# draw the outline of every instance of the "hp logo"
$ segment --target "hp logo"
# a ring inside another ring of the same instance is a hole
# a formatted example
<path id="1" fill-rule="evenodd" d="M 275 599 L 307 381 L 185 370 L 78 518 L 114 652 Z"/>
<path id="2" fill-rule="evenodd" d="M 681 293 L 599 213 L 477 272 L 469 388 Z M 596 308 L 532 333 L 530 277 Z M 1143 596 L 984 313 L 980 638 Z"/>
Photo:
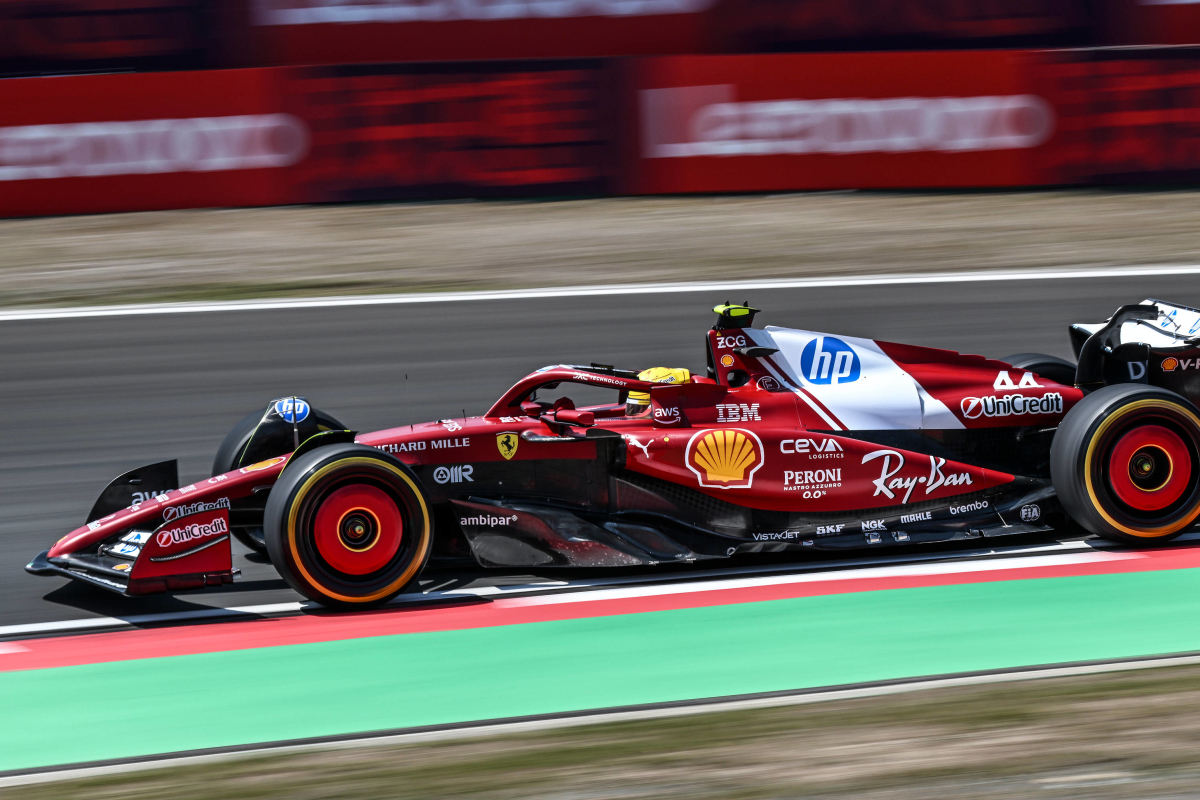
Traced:
<path id="1" fill-rule="evenodd" d="M 801 355 L 801 364 L 802 376 L 811 383 L 820 385 L 846 383 L 856 381 L 861 375 L 861 363 L 859 357 L 847 343 L 834 337 L 822 336 L 812 340 L 803 348 Z"/>
<path id="2" fill-rule="evenodd" d="M 306 419 L 310 412 L 310 406 L 304 399 L 298 398 L 285 398 L 276 401 L 274 407 L 277 414 L 285 421 L 289 423 L 297 423 Z"/>

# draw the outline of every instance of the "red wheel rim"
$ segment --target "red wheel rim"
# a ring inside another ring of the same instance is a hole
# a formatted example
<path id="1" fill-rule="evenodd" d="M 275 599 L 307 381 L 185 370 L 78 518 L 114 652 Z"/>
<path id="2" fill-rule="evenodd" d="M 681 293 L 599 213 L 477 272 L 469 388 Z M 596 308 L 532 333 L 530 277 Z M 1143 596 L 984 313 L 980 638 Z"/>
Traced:
<path id="1" fill-rule="evenodd" d="M 399 551 L 403 536 L 403 520 L 400 512 L 392 498 L 380 488 L 364 484 L 354 484 L 334 490 L 321 504 L 314 519 L 314 542 L 319 555 L 334 569 L 352 575 L 366 575 L 384 568 Z"/>
<path id="2" fill-rule="evenodd" d="M 1192 477 L 1192 464 L 1189 450 L 1180 436 L 1168 428 L 1157 425 L 1144 425 L 1129 429 L 1117 442 L 1111 451 L 1108 462 L 1109 483 L 1115 495 L 1128 506 L 1141 511 L 1160 511 L 1175 503 L 1187 489 Z"/>

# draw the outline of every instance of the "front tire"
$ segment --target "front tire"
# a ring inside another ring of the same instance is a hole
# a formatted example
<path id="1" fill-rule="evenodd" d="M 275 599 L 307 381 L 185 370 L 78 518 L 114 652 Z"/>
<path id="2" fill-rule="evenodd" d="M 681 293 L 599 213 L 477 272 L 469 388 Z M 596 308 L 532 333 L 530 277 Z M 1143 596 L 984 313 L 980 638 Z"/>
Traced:
<path id="1" fill-rule="evenodd" d="M 349 443 L 318 448 L 289 463 L 271 491 L 264 515 L 265 542 L 272 562 L 288 584 L 309 599 L 330 607 L 342 609 L 364 608 L 385 602 L 415 582 L 432 549 L 433 526 L 428 500 L 416 476 L 403 463 L 373 447 Z"/>
<path id="2" fill-rule="evenodd" d="M 212 477 L 230 472 L 255 460 L 272 457 L 284 453 L 271 453 L 267 455 L 256 453 L 247 458 L 246 447 L 265 415 L 261 410 L 248 415 L 235 425 L 223 440 L 216 453 L 212 469 Z M 236 539 L 255 553 L 266 554 L 265 533 L 262 525 L 251 526 L 231 526 L 231 532 Z M 314 408 L 319 431 L 342 430 L 345 426 L 334 418 Z"/>
<path id="3" fill-rule="evenodd" d="M 1115 541 L 1139 544 L 1165 542 L 1181 534 L 1200 517 L 1200 410 L 1184 398 L 1166 390 L 1135 384 L 1107 386 L 1088 395 L 1068 413 L 1055 434 L 1051 449 L 1051 476 L 1058 496 L 1066 512 L 1088 531 Z"/>

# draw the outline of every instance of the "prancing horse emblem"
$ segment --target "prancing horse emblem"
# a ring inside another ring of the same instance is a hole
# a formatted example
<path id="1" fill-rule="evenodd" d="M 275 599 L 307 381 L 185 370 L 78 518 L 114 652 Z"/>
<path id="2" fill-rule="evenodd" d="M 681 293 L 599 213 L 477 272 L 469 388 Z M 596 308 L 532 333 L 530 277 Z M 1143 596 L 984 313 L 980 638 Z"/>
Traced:
<path id="1" fill-rule="evenodd" d="M 520 439 L 516 433 L 510 432 L 497 434 L 497 445 L 501 455 L 507 460 L 511 460 L 517 451 Z"/>

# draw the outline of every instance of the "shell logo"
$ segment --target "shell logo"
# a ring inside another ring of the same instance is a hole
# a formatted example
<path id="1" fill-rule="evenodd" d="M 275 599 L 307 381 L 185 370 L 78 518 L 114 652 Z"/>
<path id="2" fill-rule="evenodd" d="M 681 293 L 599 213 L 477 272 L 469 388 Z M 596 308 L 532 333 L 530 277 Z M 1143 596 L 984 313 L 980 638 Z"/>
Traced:
<path id="1" fill-rule="evenodd" d="M 726 429 L 699 431 L 689 441 L 685 454 L 685 465 L 697 476 L 700 487 L 726 489 L 751 488 L 754 474 L 764 463 L 763 448 L 758 436 L 745 429 L 730 428 Z"/>
<path id="2" fill-rule="evenodd" d="M 1179 360 L 1173 357 L 1168 357 L 1161 363 L 1161 369 L 1166 372 L 1174 371 L 1179 365 Z"/>

